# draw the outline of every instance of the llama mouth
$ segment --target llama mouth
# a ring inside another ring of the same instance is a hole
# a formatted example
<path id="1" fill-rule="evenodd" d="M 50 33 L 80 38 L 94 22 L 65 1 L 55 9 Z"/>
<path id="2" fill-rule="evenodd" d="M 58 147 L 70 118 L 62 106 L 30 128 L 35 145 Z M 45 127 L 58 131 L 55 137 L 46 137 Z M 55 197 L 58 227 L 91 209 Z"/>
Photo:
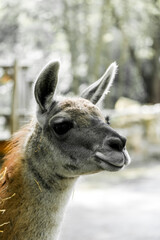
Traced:
<path id="1" fill-rule="evenodd" d="M 114 155 L 114 158 L 110 156 L 109 155 L 109 154 L 106 155 L 101 152 L 96 152 L 95 157 L 96 155 L 96 161 L 100 163 L 104 169 L 105 167 L 106 169 L 106 165 L 113 169 L 118 170 L 122 169 L 125 166 L 129 165 L 129 164 L 131 161 L 130 157 L 126 149 L 122 150 L 124 151 L 118 153 L 118 151 L 115 157 Z"/>
<path id="2" fill-rule="evenodd" d="M 100 152 L 96 152 L 95 157 L 96 155 L 96 161 L 101 162 L 99 163 L 103 163 L 102 164 L 105 169 L 105 165 L 107 165 L 112 168 L 117 169 L 117 170 L 123 168 L 124 164 L 125 166 L 125 161 L 123 155 L 121 155 L 121 159 L 119 160 L 115 160 L 117 159 L 116 157 L 114 161 L 113 158 L 110 158 L 104 154 Z"/>
<path id="3" fill-rule="evenodd" d="M 129 155 L 127 149 L 126 151 L 126 147 L 122 152 L 125 160 L 125 164 L 126 166 L 130 164 L 131 160 L 130 156 Z"/>

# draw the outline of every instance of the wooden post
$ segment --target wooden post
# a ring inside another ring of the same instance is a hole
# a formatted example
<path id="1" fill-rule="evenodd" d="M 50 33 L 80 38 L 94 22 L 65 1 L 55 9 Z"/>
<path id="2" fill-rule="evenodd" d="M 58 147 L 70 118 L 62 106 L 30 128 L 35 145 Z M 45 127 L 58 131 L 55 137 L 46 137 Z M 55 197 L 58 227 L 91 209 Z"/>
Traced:
<path id="1" fill-rule="evenodd" d="M 15 60 L 14 65 L 14 83 L 13 90 L 11 110 L 11 134 L 15 132 L 18 129 L 19 125 L 19 119 L 18 102 L 18 65 L 17 60 Z"/>

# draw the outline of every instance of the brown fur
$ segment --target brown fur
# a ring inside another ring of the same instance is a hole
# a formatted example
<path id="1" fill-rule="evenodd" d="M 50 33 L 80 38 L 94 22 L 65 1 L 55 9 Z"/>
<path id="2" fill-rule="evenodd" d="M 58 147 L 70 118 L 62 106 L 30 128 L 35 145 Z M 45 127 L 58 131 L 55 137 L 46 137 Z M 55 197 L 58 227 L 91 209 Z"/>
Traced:
<path id="1" fill-rule="evenodd" d="M 22 195 L 23 189 L 22 171 L 23 167 L 23 146 L 30 127 L 31 126 L 27 125 L 13 136 L 13 137 L 6 148 L 7 154 L 4 159 L 4 163 L 1 170 L 0 175 L 1 176 L 0 181 L 0 211 L 1 209 L 0 216 L 0 231 L 1 229 L 0 235 L 0 239 L 4 239 L 6 240 L 10 239 L 10 235 L 9 237 L 10 231 L 7 230 L 12 228 L 12 221 L 13 215 L 16 219 L 15 213 L 14 211 L 18 208 L 19 202 L 19 197 Z M 13 208 L 14 205 L 14 210 Z"/>
<path id="2" fill-rule="evenodd" d="M 0 172 L 0 240 L 34 240 L 53 239 L 47 236 L 53 235 L 58 233 L 56 231 L 51 234 L 52 228 L 57 228 L 58 223 L 56 222 L 61 218 L 57 216 L 58 220 L 54 219 L 51 213 L 53 212 L 56 216 L 61 201 L 58 200 L 58 204 L 54 199 L 58 198 L 57 197 L 56 193 L 51 193 L 46 191 L 42 189 L 38 181 L 29 173 L 26 162 L 26 148 L 27 140 L 32 141 L 32 137 L 30 135 L 34 128 L 35 134 L 37 127 L 35 123 L 35 125 L 31 123 L 23 128 L 17 133 L 13 137 L 7 147 L 7 154 L 4 159 L 4 163 Z M 57 193 L 61 195 L 65 194 L 65 187 L 64 190 Z M 33 148 L 34 148 L 31 143 L 31 147 Z"/>

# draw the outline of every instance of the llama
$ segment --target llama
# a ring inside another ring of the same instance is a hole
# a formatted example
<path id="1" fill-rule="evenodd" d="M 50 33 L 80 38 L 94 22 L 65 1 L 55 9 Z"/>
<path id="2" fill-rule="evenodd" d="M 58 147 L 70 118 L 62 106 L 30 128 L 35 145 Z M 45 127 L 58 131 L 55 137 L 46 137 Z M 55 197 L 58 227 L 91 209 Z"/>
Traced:
<path id="1" fill-rule="evenodd" d="M 55 91 L 58 78 L 59 62 L 51 62 L 41 72 L 35 84 L 34 93 L 37 106 L 37 110 L 36 115 L 29 124 L 25 126 L 13 136 L 7 148 L 7 154 L 4 159 L 0 174 L 0 240 L 54 240 L 58 238 L 60 226 L 65 208 L 74 185 L 80 175 L 96 173 L 102 171 L 117 171 L 121 169 L 130 162 L 130 158 L 126 149 L 126 139 L 110 127 L 99 109 L 96 105 L 105 95 L 109 90 L 114 79 L 117 67 L 113 62 L 101 78 L 83 91 L 80 97 L 67 98 L 63 97 L 55 97 Z"/>

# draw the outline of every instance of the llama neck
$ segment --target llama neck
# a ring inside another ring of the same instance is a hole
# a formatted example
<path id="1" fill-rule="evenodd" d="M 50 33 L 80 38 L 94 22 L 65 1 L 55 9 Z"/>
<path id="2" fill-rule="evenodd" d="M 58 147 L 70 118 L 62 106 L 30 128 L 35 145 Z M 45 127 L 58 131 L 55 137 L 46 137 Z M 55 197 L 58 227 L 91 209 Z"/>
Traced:
<path id="1" fill-rule="evenodd" d="M 66 178 L 60 175 L 55 171 L 50 171 L 50 167 L 47 166 L 47 159 L 51 158 L 50 154 L 48 142 L 42 141 L 42 134 L 41 129 L 36 125 L 26 145 L 23 158 L 21 157 L 15 161 L 11 168 L 9 165 L 9 172 L 6 174 L 7 192 L 3 191 L 0 191 L 0 198 L 1 196 L 1 192 L 3 192 L 2 197 L 4 199 L 12 197 L 4 202 L 2 208 L 7 210 L 6 211 L 0 220 L 0 225 L 4 223 L 9 223 L 4 226 L 4 231 L 2 234 L 2 240 L 12 240 L 14 239 L 19 240 L 23 239 L 24 240 L 53 240 L 57 239 L 60 224 L 62 220 L 64 210 L 69 198 L 71 191 L 76 179 L 72 179 Z M 6 161 L 3 168 L 7 167 L 8 161 Z M 48 154 L 45 156 L 46 148 Z M 54 158 L 52 163 L 54 165 Z M 40 161 L 43 160 L 43 163 Z"/>
<path id="2" fill-rule="evenodd" d="M 28 176 L 31 177 L 27 184 L 26 189 L 28 186 L 28 191 L 25 193 L 27 194 L 26 199 L 26 208 L 30 209 L 30 214 L 28 211 L 27 215 L 29 216 L 27 225 L 32 227 L 28 232 L 28 236 L 25 240 L 31 239 L 36 240 L 53 240 L 57 239 L 59 232 L 60 227 L 63 217 L 66 205 L 71 194 L 72 188 L 74 184 L 75 180 L 71 180 L 64 184 L 57 184 L 58 186 L 54 185 L 52 189 L 45 188 L 36 180 L 32 174 Z M 30 181 L 32 177 L 33 181 Z M 23 238 L 20 237 L 19 240 Z M 34 230 L 33 227 L 34 225 Z M 32 231 L 33 228 L 33 232 Z"/>

